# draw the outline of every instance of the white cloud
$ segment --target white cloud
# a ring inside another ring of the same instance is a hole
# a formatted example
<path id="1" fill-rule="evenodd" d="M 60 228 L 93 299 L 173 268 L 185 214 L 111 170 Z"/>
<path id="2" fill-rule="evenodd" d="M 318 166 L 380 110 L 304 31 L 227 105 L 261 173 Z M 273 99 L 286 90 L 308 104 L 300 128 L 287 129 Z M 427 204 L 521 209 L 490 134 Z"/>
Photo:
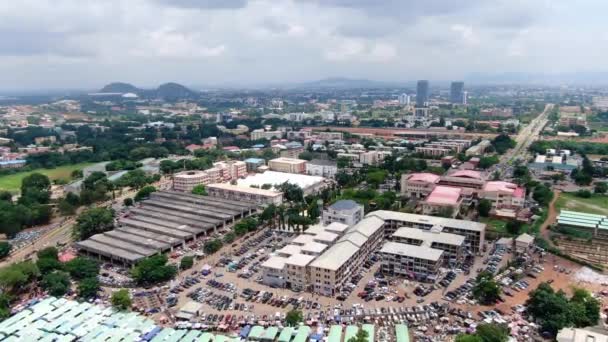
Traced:
<path id="1" fill-rule="evenodd" d="M 307 80 L 333 76 L 396 80 L 461 78 L 471 72 L 547 71 L 564 72 L 595 68 L 603 70 L 606 47 L 597 43 L 606 37 L 603 14 L 608 10 L 608 3 L 589 0 L 497 0 L 493 1 L 461 0 L 446 1 L 358 0 L 115 0 L 93 1 L 71 0 L 22 0 L 0 2 L 0 75 L 11 81 L 0 84 L 2 88 L 81 87 L 97 87 L 107 82 L 118 80 L 142 84 L 170 81 L 206 85 L 228 81 L 248 84 Z"/>

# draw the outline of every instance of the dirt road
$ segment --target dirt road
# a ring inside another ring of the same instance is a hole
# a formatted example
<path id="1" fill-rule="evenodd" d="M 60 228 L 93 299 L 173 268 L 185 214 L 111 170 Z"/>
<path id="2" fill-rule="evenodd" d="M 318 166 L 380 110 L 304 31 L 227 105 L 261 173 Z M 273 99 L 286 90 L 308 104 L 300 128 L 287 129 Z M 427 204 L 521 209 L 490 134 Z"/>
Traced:
<path id="1" fill-rule="evenodd" d="M 550 238 L 549 226 L 555 222 L 558 215 L 559 214 L 555 208 L 555 204 L 558 199 L 561 192 L 560 190 L 554 190 L 553 192 L 554 196 L 548 207 L 548 213 L 547 218 L 540 228 L 540 233 L 541 237 L 547 241 L 548 243 L 552 245 Z"/>

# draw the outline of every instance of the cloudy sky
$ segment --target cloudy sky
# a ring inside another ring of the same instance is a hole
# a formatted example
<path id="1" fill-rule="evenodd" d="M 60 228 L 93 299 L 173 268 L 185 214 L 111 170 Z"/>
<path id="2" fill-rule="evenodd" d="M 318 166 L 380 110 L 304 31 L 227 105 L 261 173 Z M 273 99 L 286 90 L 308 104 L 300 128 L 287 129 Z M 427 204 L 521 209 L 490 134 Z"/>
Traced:
<path id="1" fill-rule="evenodd" d="M 552 73 L 590 71 L 605 71 L 608 36 L 604 17 L 608 10 L 608 2 L 599 0 L 259 0 L 19 0 L 0 3 L 0 89 L 97 88 L 110 81 L 127 81 L 146 88 L 169 80 L 197 86 L 231 84 L 248 85 L 307 81 L 330 77 L 364 78 L 391 81 L 405 81 L 423 78 L 442 80 L 462 78 L 471 73 L 536 72 Z"/>

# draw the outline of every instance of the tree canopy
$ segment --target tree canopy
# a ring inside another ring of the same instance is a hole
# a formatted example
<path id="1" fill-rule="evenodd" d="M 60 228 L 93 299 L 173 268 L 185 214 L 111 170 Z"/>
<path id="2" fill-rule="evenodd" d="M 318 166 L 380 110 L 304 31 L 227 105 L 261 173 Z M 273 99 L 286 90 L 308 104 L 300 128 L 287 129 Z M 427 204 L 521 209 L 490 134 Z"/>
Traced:
<path id="1" fill-rule="evenodd" d="M 120 290 L 114 292 L 111 297 L 111 302 L 113 307 L 121 311 L 123 311 L 127 310 L 131 308 L 131 299 L 128 290 L 124 289 L 120 289 Z"/>
<path id="2" fill-rule="evenodd" d="M 113 227 L 114 215 L 113 209 L 99 207 L 89 209 L 81 213 L 77 219 L 77 221 L 73 231 L 75 237 L 79 240 L 83 240 L 88 238 L 93 235 L 105 232 L 109 230 Z"/>
<path id="3" fill-rule="evenodd" d="M 144 259 L 137 263 L 137 264 L 131 271 L 131 275 L 138 284 L 154 284 L 172 279 L 177 274 L 177 268 L 173 265 L 167 265 L 168 260 L 166 255 L 155 255 Z"/>
<path id="4" fill-rule="evenodd" d="M 563 291 L 555 291 L 548 283 L 541 283 L 536 289 L 530 292 L 528 300 L 526 301 L 527 313 L 540 325 L 543 332 L 547 332 L 555 336 L 560 329 L 571 326 L 578 327 L 583 327 L 597 324 L 599 317 L 600 304 L 598 300 L 592 297 L 590 293 L 583 289 L 575 289 L 571 298 L 568 298 Z"/>
<path id="5" fill-rule="evenodd" d="M 481 304 L 488 305 L 495 304 L 501 293 L 501 289 L 497 282 L 493 278 L 493 274 L 486 271 L 482 271 L 484 272 L 479 273 L 472 291 L 474 298 L 478 300 Z"/>

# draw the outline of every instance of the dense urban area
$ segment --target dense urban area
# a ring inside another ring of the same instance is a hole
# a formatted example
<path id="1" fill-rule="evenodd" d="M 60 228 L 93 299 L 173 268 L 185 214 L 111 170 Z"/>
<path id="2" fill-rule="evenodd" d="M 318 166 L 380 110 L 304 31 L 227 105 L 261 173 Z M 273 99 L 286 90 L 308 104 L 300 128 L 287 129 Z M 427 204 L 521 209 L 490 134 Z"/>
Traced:
<path id="1" fill-rule="evenodd" d="M 78 92 L 70 94 L 0 97 L 0 341 L 193 341 L 366 342 L 445 341 L 470 342 L 543 341 L 608 341 L 608 179 L 608 89 L 599 87 L 485 86 L 420 80 L 407 87 L 349 85 L 348 80 L 328 80 L 289 89 L 195 90 L 173 82 L 144 90 L 128 83 L 112 83 L 94 92 Z"/>

